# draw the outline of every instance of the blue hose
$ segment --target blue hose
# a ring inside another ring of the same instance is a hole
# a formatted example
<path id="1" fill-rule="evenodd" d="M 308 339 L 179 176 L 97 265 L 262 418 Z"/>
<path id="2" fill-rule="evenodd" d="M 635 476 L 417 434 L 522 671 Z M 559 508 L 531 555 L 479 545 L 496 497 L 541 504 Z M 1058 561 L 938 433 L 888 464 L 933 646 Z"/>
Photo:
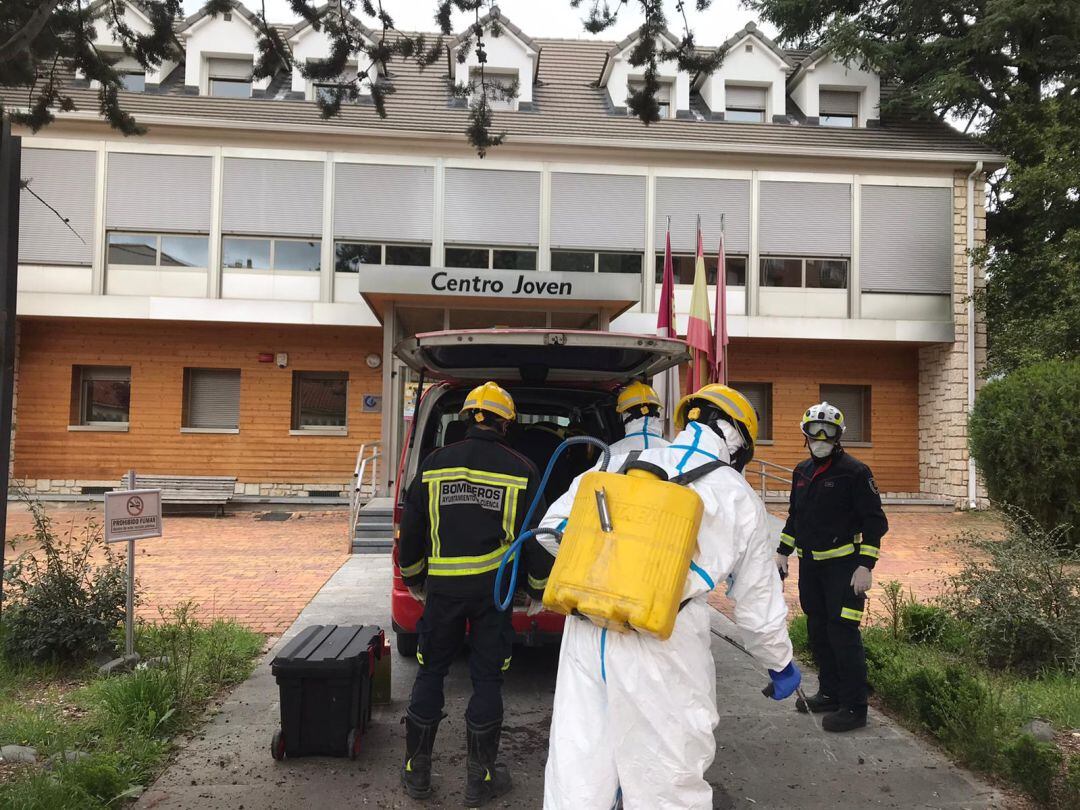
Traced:
<path id="1" fill-rule="evenodd" d="M 503 556 L 497 572 L 494 588 L 494 602 L 499 611 L 505 612 L 511 605 L 516 591 L 520 558 L 520 551 L 525 542 L 540 533 L 559 535 L 555 530 L 538 528 L 524 531 L 509 546 Z M 537 491 L 521 525 L 526 528 L 530 523 L 558 458 L 568 447 L 579 444 L 589 444 L 599 448 L 602 454 L 600 471 L 606 471 L 610 460 L 610 447 L 600 440 L 589 436 L 578 436 L 564 440 L 554 451 L 549 461 L 539 484 Z M 501 596 L 502 583 L 507 564 L 511 562 L 510 585 L 505 597 Z"/>

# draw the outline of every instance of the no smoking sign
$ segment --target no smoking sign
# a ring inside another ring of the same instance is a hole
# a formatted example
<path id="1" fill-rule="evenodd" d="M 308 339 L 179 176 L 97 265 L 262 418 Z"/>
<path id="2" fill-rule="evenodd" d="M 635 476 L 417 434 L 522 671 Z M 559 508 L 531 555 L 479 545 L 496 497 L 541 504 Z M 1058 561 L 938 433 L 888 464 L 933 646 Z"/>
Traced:
<path id="1" fill-rule="evenodd" d="M 105 539 L 108 543 L 162 536 L 161 511 L 161 491 L 157 489 L 114 491 L 105 494 Z"/>

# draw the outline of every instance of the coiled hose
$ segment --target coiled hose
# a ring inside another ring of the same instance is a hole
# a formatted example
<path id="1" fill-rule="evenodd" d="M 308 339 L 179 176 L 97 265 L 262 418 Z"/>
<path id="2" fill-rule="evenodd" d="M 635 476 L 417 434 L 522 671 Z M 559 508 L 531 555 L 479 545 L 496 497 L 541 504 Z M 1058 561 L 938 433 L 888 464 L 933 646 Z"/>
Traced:
<path id="1" fill-rule="evenodd" d="M 553 529 L 537 527 L 523 532 L 509 545 L 500 562 L 494 585 L 494 601 L 498 610 L 504 612 L 511 606 L 517 585 L 518 571 L 521 556 L 520 551 L 525 542 L 539 534 L 547 534 L 560 538 L 561 533 Z M 589 444 L 598 448 L 602 454 L 600 471 L 606 471 L 609 463 L 611 454 L 608 445 L 599 439 L 589 436 L 577 436 L 565 440 L 554 450 L 539 484 L 537 491 L 521 525 L 524 527 L 529 525 L 559 456 L 570 446 L 581 444 Z M 502 583 L 508 563 L 512 563 L 510 567 L 510 586 L 504 598 L 502 595 Z"/>

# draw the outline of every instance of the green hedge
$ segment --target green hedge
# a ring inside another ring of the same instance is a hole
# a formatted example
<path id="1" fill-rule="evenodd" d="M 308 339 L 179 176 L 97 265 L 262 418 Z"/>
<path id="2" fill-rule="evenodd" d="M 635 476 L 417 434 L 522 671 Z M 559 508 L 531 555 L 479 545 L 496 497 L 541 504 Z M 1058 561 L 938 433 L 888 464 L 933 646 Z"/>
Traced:
<path id="1" fill-rule="evenodd" d="M 971 451 L 982 473 L 989 495 L 994 501 L 1023 509 L 1048 531 L 1066 523 L 1072 527 L 1063 534 L 1062 540 L 1072 547 L 1080 546 L 1080 358 L 1068 361 L 1054 360 L 1035 364 L 988 383 L 978 394 L 970 421 L 970 441 Z"/>

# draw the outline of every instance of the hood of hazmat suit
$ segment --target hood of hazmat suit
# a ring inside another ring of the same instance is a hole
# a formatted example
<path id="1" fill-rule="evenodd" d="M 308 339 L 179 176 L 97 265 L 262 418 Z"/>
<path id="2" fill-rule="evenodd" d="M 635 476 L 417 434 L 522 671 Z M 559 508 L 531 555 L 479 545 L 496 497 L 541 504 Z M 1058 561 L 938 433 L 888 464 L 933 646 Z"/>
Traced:
<path id="1" fill-rule="evenodd" d="M 663 641 L 646 634 L 609 632 L 580 617 L 567 618 L 562 642 L 545 778 L 545 810 L 608 810 L 620 795 L 626 809 L 713 808 L 712 789 L 703 777 L 715 754 L 714 728 L 717 723 L 715 668 L 711 650 L 710 608 L 704 597 L 719 584 L 727 583 L 727 593 L 735 602 L 735 620 L 748 650 L 767 668 L 780 671 L 793 659 L 786 623 L 787 611 L 776 569 L 765 507 L 741 474 L 728 467 L 710 472 L 690 485 L 704 502 L 704 514 L 683 593 L 684 604 L 670 638 Z M 716 460 L 727 461 L 743 440 L 733 428 L 721 435 L 693 421 L 667 447 L 643 450 L 640 459 L 664 468 L 670 478 Z M 564 527 L 580 483 L 580 476 L 546 513 L 541 526 Z M 619 471 L 627 458 L 612 456 L 608 470 Z M 544 540 L 544 547 L 557 554 L 557 544 Z"/>
<path id="2" fill-rule="evenodd" d="M 663 436 L 663 418 L 645 416 L 632 419 L 626 423 L 624 437 L 610 446 L 612 456 L 625 455 L 633 451 L 666 447 L 669 443 Z"/>

